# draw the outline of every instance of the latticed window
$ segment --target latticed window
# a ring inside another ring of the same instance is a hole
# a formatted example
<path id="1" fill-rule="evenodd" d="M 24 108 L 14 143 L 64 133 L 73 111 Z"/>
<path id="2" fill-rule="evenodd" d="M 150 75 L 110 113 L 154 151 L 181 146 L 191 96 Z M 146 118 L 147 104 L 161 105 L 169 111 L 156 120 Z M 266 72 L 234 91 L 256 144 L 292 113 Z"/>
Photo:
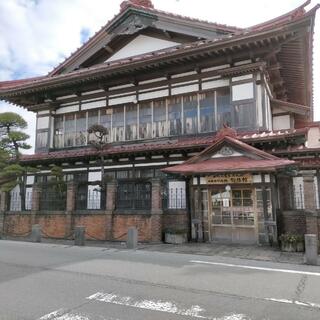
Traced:
<path id="1" fill-rule="evenodd" d="M 133 210 L 138 209 L 142 210 L 143 209 L 149 210 L 151 207 L 151 183 L 147 182 L 137 182 L 125 181 L 119 183 L 118 187 L 117 198 L 117 209 L 128 209 Z"/>

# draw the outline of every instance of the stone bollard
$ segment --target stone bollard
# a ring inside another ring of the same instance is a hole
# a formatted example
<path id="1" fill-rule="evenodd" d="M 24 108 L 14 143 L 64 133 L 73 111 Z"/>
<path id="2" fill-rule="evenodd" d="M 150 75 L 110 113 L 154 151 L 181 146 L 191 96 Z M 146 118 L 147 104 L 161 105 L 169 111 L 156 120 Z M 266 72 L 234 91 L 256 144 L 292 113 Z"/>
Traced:
<path id="1" fill-rule="evenodd" d="M 318 243 L 317 236 L 314 234 L 305 234 L 305 260 L 306 264 L 311 265 L 317 265 L 318 263 Z"/>
<path id="2" fill-rule="evenodd" d="M 32 225 L 32 227 L 31 238 L 32 242 L 41 242 L 41 226 L 37 224 L 36 225 Z"/>
<path id="3" fill-rule="evenodd" d="M 75 239 L 74 237 L 75 245 L 78 246 L 84 246 L 85 244 L 85 227 L 83 226 L 79 226 L 75 227 Z"/>
<path id="4" fill-rule="evenodd" d="M 131 227 L 128 229 L 127 236 L 127 240 L 126 244 L 128 249 L 136 249 L 138 244 L 138 232 L 136 228 L 135 227 Z"/>

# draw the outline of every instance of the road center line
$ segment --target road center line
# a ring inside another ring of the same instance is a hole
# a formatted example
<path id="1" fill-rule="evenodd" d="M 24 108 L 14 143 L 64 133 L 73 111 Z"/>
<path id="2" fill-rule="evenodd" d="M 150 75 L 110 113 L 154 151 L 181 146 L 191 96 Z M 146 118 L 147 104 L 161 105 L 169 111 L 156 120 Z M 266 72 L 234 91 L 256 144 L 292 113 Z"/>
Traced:
<path id="1" fill-rule="evenodd" d="M 263 267 L 250 266 L 246 265 L 241 265 L 226 263 L 213 262 L 197 260 L 191 260 L 188 262 L 198 264 L 212 265 L 230 267 L 246 269 L 256 270 L 274 272 L 279 272 L 293 274 L 297 274 L 315 276 L 320 276 L 320 273 L 316 272 L 312 272 L 296 270 L 284 269 L 271 268 Z"/>

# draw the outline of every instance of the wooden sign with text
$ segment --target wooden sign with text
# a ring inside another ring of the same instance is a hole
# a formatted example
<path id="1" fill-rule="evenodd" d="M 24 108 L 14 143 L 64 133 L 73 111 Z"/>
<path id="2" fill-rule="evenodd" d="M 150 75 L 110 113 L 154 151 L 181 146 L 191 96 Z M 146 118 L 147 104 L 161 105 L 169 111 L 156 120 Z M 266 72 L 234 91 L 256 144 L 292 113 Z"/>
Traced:
<path id="1" fill-rule="evenodd" d="M 207 184 L 242 184 L 251 183 L 253 182 L 252 175 L 250 174 L 220 174 L 222 175 L 218 175 L 210 176 L 206 177 L 207 181 Z"/>

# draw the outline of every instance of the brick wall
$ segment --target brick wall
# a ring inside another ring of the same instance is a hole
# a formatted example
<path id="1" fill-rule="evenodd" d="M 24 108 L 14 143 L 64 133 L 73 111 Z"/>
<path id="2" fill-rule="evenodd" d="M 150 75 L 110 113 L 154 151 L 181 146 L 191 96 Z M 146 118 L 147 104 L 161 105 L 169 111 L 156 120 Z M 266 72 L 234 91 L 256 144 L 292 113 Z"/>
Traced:
<path id="1" fill-rule="evenodd" d="M 42 234 L 43 232 L 43 237 L 48 238 L 55 238 L 64 239 L 66 234 L 66 229 L 68 226 L 66 222 L 66 215 L 64 214 L 37 214 L 35 217 L 35 224 L 39 224 L 41 226 Z"/>
<path id="2" fill-rule="evenodd" d="M 31 232 L 31 215 L 29 214 L 6 214 L 4 218 L 4 235 L 16 237 L 22 236 L 26 236 L 27 234 Z"/>
<path id="3" fill-rule="evenodd" d="M 151 233 L 152 216 L 143 214 L 137 215 L 139 214 L 119 214 L 113 215 L 112 224 L 112 230 L 113 240 L 117 240 L 126 241 L 126 233 L 129 227 L 136 227 L 138 231 L 138 241 L 145 242 L 149 242 L 152 240 Z"/>
<path id="4" fill-rule="evenodd" d="M 74 227 L 79 226 L 84 226 L 86 231 L 86 239 L 91 240 L 111 240 L 111 216 L 103 214 L 92 214 L 88 214 L 74 215 Z"/>
<path id="5" fill-rule="evenodd" d="M 298 210 L 292 211 L 294 210 L 290 211 L 286 211 L 282 212 L 281 217 L 281 233 L 291 233 L 304 235 L 305 234 L 307 229 L 306 222 L 306 215 L 304 211 L 302 210 Z"/>
<path id="6" fill-rule="evenodd" d="M 188 230 L 189 228 L 189 219 L 186 210 L 167 210 L 163 215 L 163 228 L 164 230 L 169 228 L 178 229 L 183 229 Z"/>

